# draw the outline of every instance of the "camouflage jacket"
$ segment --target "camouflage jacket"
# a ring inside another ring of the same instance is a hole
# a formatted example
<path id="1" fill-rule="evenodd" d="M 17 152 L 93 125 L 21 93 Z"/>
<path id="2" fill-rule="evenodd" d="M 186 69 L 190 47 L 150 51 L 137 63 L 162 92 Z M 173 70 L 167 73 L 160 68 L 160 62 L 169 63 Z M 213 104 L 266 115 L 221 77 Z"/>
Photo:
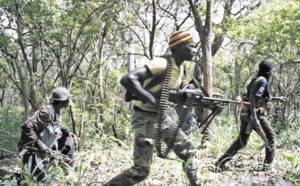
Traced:
<path id="1" fill-rule="evenodd" d="M 18 145 L 19 149 L 23 147 L 25 145 L 34 145 L 38 138 L 40 138 L 40 135 L 44 128 L 45 129 L 51 127 L 53 135 L 55 135 L 57 139 L 61 137 L 64 134 L 68 135 L 69 131 L 67 128 L 62 126 L 61 121 L 61 117 L 59 113 L 55 112 L 53 105 L 50 104 L 43 107 L 35 112 L 34 115 L 24 122 L 21 127 L 22 131 L 21 136 L 21 138 Z"/>

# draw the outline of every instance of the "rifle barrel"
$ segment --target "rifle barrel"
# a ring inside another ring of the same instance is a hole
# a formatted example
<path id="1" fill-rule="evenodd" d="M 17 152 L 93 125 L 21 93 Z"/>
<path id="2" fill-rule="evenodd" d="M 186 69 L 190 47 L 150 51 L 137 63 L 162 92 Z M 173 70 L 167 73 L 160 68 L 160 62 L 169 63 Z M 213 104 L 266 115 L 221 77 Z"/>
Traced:
<path id="1" fill-rule="evenodd" d="M 59 158 L 59 157 L 65 160 L 68 160 L 69 161 L 69 165 L 70 164 L 75 161 L 75 160 L 66 155 L 61 153 L 62 152 L 55 152 L 57 151 L 50 153 L 46 153 L 44 154 L 55 158 Z M 23 150 L 19 153 L 19 157 L 23 157 L 24 154 L 28 151 L 40 152 L 40 150 L 38 148 L 29 146 L 25 146 Z"/>
<path id="2" fill-rule="evenodd" d="M 229 103 L 242 104 L 240 103 L 242 102 L 233 100 L 225 99 L 214 98 L 208 97 L 202 97 L 203 100 L 212 101 L 212 102 L 216 101 L 217 102 Z M 243 102 L 243 104 L 247 105 L 251 104 L 248 102 Z"/>

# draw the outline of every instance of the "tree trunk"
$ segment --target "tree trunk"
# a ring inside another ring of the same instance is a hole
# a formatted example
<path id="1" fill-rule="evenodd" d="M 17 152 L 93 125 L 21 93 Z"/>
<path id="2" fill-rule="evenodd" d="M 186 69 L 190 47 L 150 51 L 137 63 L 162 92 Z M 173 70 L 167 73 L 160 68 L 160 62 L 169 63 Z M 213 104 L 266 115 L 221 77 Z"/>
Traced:
<path id="1" fill-rule="evenodd" d="M 150 38 L 149 47 L 150 57 L 152 60 L 154 55 L 153 52 L 154 41 L 156 29 L 156 5 L 155 0 L 152 0 L 152 26 L 150 34 Z"/>
<path id="2" fill-rule="evenodd" d="M 213 93 L 212 82 L 213 81 L 212 74 L 212 61 L 211 48 L 210 41 L 206 41 L 208 42 L 205 42 L 205 46 L 203 47 L 202 48 L 204 56 L 203 55 L 204 59 L 203 70 L 204 68 L 203 77 L 203 84 L 209 96 L 212 97 Z M 210 124 L 209 122 L 207 129 L 203 131 L 203 136 L 201 144 L 205 146 L 205 143 L 211 141 L 211 139 L 213 131 L 213 120 Z M 211 112 L 212 111 L 208 109 L 204 109 L 204 116 L 205 118 L 209 116 Z"/>
<path id="3" fill-rule="evenodd" d="M 241 63 L 238 62 L 238 60 L 235 60 L 235 74 L 234 83 L 235 93 L 235 97 L 240 96 L 242 97 L 240 90 L 241 90 L 241 84 L 240 86 L 241 76 Z M 236 122 L 238 121 L 238 115 L 239 117 L 238 110 L 239 110 L 238 105 L 235 105 L 234 114 Z"/>
<path id="4" fill-rule="evenodd" d="M 71 117 L 72 125 L 72 130 L 75 135 L 77 135 L 77 127 L 75 119 L 72 105 L 70 105 L 69 108 L 70 113 Z"/>
<path id="5" fill-rule="evenodd" d="M 89 67 L 86 73 L 85 80 L 85 86 L 82 99 L 81 113 L 82 113 L 81 117 L 80 126 L 79 136 L 80 138 L 79 151 L 81 151 L 83 150 L 84 136 L 84 126 L 86 110 L 87 98 L 89 83 L 88 79 L 90 72 L 92 68 L 92 63 L 90 63 Z M 76 131 L 74 127 L 73 126 L 74 132 L 76 135 Z M 94 56 L 93 57 L 94 59 Z"/>
<path id="6" fill-rule="evenodd" d="M 131 40 L 130 38 L 128 43 L 129 47 L 129 51 L 127 60 L 128 72 L 129 72 L 135 69 L 134 61 L 135 59 L 134 52 L 135 54 L 135 46 L 133 38 L 131 36 Z M 129 106 L 129 110 L 132 111 L 134 103 L 134 100 L 132 100 L 131 102 L 130 100 Z"/>
<path id="7" fill-rule="evenodd" d="M 214 2 L 214 0 L 207 0 L 206 9 L 206 18 L 204 26 L 203 23 L 199 14 L 197 4 L 196 6 L 192 0 L 188 0 L 191 9 L 195 19 L 195 25 L 201 41 L 201 45 L 203 56 L 203 84 L 209 96 L 212 96 L 213 92 L 212 85 L 213 78 L 212 80 L 212 55 L 211 42 L 212 20 L 212 9 Z M 206 142 L 210 142 L 213 130 L 213 122 L 211 122 L 206 129 L 206 130 L 203 131 L 202 146 L 206 147 Z M 210 110 L 206 109 L 204 109 L 204 118 L 208 116 L 211 112 Z"/>
<path id="8" fill-rule="evenodd" d="M 33 80 L 30 85 L 30 96 L 29 100 L 32 106 L 33 111 L 34 110 L 38 110 L 40 108 L 41 104 L 37 99 L 39 98 L 36 95 L 36 81 L 34 75 L 32 75 L 34 77 L 30 79 Z M 39 44 L 36 40 L 33 44 L 32 53 L 33 54 L 32 59 L 32 68 L 33 74 L 35 74 L 38 70 L 38 63 L 40 59 L 40 49 Z"/>
<path id="9" fill-rule="evenodd" d="M 22 89 L 22 93 L 24 108 L 24 121 L 27 120 L 27 119 L 29 115 L 28 98 L 26 90 L 26 84 L 22 69 L 21 68 L 20 61 L 19 63 L 18 55 L 16 55 L 15 61 L 17 69 L 18 74 L 20 79 Z"/>
<path id="10" fill-rule="evenodd" d="M 98 72 L 97 76 L 98 84 L 98 95 L 100 108 L 99 115 L 100 120 L 99 122 L 104 123 L 105 118 L 104 117 L 104 112 L 105 106 L 104 108 L 105 102 L 104 96 L 103 81 L 103 60 L 102 62 L 103 54 L 103 50 L 104 40 L 108 29 L 108 25 L 105 23 L 103 23 L 104 25 L 100 27 L 98 38 L 97 52 L 98 66 Z M 96 113 L 95 120 L 95 126 L 98 130 L 99 129 L 98 125 L 98 116 Z"/>
<path id="11" fill-rule="evenodd" d="M 3 88 L 0 100 L 1 104 L 1 107 L 3 107 L 4 98 L 5 94 L 5 88 Z M 6 83 L 6 80 L 5 81 Z"/>
<path id="12" fill-rule="evenodd" d="M 22 90 L 23 101 L 24 107 L 24 121 L 28 118 L 29 114 L 28 101 L 28 95 L 27 95 L 25 79 L 23 73 L 23 71 L 21 65 L 19 61 L 18 52 L 17 52 L 15 60 L 16 65 L 17 69 L 21 84 Z M 20 0 L 16 0 L 18 1 L 15 1 L 17 22 L 17 28 L 18 42 L 23 52 L 23 57 L 26 57 L 26 55 L 24 55 L 25 51 L 23 44 L 22 34 L 23 29 L 22 28 L 23 25 L 22 24 L 21 5 L 21 1 Z"/>
<path id="13" fill-rule="evenodd" d="M 100 122 L 102 122 L 103 123 L 105 118 L 104 117 L 104 105 L 105 101 L 104 98 L 103 81 L 103 76 L 102 59 L 102 44 L 103 44 L 101 41 L 101 46 L 98 47 L 100 47 L 98 63 L 99 63 L 98 74 L 98 78 L 99 84 L 98 88 L 99 90 L 98 94 L 99 98 L 100 111 L 99 116 L 100 114 Z"/>
<path id="14" fill-rule="evenodd" d="M 17 21 L 17 27 L 18 43 L 22 52 L 22 54 L 23 58 L 26 63 L 26 67 L 29 75 L 30 81 L 30 91 L 29 100 L 34 110 L 37 110 L 39 107 L 39 105 L 36 100 L 36 92 L 35 83 L 36 85 L 35 78 L 35 74 L 33 70 L 32 66 L 29 61 L 26 51 L 26 45 L 24 44 L 23 35 L 23 23 L 21 11 L 22 9 L 21 5 L 21 1 L 17 0 L 15 4 L 16 5 Z"/>
<path id="15" fill-rule="evenodd" d="M 81 114 L 82 112 L 81 116 L 79 136 L 80 138 L 79 151 L 82 151 L 84 139 L 84 124 L 85 120 L 86 106 L 86 101 L 88 86 L 88 81 L 86 78 L 85 83 L 85 88 L 83 94 L 82 103 Z M 88 74 L 87 75 L 88 77 Z"/>

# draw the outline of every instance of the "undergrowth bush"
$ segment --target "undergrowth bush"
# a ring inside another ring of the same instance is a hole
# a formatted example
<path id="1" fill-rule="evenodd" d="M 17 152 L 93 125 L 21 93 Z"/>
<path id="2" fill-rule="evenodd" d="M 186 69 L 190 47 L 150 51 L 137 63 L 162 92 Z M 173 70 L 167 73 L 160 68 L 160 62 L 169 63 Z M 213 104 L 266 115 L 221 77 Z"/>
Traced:
<path id="1" fill-rule="evenodd" d="M 67 175 L 58 167 L 53 167 L 45 185 L 100 185 L 107 181 L 114 176 L 133 165 L 132 157 L 133 135 L 130 124 L 130 115 L 124 112 L 119 114 L 117 119 L 119 135 L 119 138 L 113 137 L 113 131 L 95 130 L 94 122 L 88 120 L 85 125 L 85 136 L 83 146 L 83 151 L 76 153 L 76 159 L 75 168 L 70 170 Z M 227 176 L 227 181 L 235 180 L 236 182 L 241 179 L 241 174 L 240 169 L 233 167 L 231 171 L 219 174 L 212 171 L 213 163 L 224 153 L 237 137 L 239 131 L 240 123 L 233 118 L 223 114 L 216 116 L 214 122 L 215 123 L 211 146 L 205 149 L 201 149 L 200 146 L 202 137 L 201 133 L 202 129 L 197 129 L 193 131 L 189 138 L 198 148 L 197 157 L 203 181 L 209 185 L 212 185 Z M 271 173 L 277 177 L 284 176 L 285 179 L 296 185 L 300 182 L 299 147 L 297 149 L 297 134 L 299 137 L 299 131 L 291 131 L 287 130 L 282 132 L 277 138 L 278 144 L 283 146 L 288 149 L 294 149 L 294 153 L 283 152 L 279 148 L 274 167 L 279 171 Z M 171 184 L 184 185 L 188 184 L 187 178 L 182 170 L 182 161 L 175 156 L 173 152 L 168 159 L 163 160 L 154 155 L 150 176 L 140 185 L 169 185 Z M 248 145 L 244 148 L 235 156 L 231 162 L 235 164 L 247 166 L 241 170 L 250 175 L 252 169 L 263 162 L 264 153 L 261 149 L 263 144 L 259 136 L 254 132 L 252 132 Z M 111 126 L 114 119 L 112 114 L 106 121 L 105 126 Z M 28 182 L 36 183 L 33 180 L 29 179 Z M 16 121 L 16 125 L 21 125 Z M 284 170 L 285 175 L 281 174 Z"/>
<path id="2" fill-rule="evenodd" d="M 20 137 L 21 131 L 21 125 L 23 121 L 23 113 L 24 109 L 23 108 L 19 106 L 5 105 L 6 106 L 0 108 L 0 153 L 5 154 L 11 154 L 17 151 L 17 144 Z"/>

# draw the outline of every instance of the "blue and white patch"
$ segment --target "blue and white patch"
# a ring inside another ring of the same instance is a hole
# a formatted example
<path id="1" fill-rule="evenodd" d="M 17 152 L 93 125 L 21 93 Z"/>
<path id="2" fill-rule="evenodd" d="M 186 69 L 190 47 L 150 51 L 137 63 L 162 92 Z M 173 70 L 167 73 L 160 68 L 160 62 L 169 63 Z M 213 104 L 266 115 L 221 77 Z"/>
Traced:
<path id="1" fill-rule="evenodd" d="M 267 85 L 267 81 L 263 81 L 260 83 L 262 83 L 259 89 L 256 93 L 255 95 L 259 97 L 261 97 L 263 94 Z"/>
<path id="2" fill-rule="evenodd" d="M 263 93 L 263 91 L 266 89 L 264 87 L 260 87 L 260 88 L 256 93 L 255 95 L 259 97 L 261 97 Z"/>

